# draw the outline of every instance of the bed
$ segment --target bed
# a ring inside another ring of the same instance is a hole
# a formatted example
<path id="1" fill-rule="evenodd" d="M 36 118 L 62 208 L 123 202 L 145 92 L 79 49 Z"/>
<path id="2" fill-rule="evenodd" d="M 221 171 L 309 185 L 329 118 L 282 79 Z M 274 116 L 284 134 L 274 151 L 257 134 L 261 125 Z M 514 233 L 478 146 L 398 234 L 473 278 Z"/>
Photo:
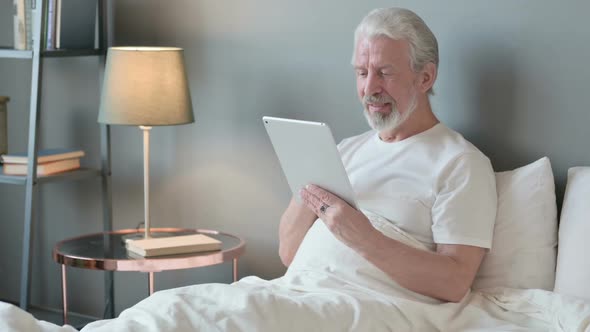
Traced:
<path id="1" fill-rule="evenodd" d="M 498 196 L 498 210 L 492 250 L 486 255 L 471 291 L 458 303 L 446 303 L 411 292 L 394 283 L 383 273 L 333 237 L 321 221 L 315 223 L 304 240 L 291 266 L 282 278 L 266 280 L 251 276 L 232 284 L 205 284 L 160 291 L 123 312 L 115 319 L 95 321 L 81 331 L 590 331 L 590 266 L 583 257 L 590 245 L 586 245 L 585 236 L 590 234 L 590 206 L 586 203 L 590 193 L 590 168 L 580 167 L 570 169 L 558 232 L 554 181 L 549 159 L 544 158 L 512 171 L 496 173 Z M 27 312 L 7 303 L 0 303 L 0 331 L 77 331 L 69 325 L 61 326 L 37 320 Z M 386 235 L 413 246 L 427 250 L 422 244 L 380 216 L 364 211 L 374 226 Z"/>

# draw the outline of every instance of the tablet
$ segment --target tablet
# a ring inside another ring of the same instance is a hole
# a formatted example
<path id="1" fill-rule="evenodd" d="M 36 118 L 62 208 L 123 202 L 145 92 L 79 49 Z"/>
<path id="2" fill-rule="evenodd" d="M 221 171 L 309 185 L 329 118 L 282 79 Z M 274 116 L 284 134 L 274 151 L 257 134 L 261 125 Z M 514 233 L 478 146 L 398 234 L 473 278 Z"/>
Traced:
<path id="1" fill-rule="evenodd" d="M 354 193 L 330 129 L 327 124 L 323 123 L 263 116 L 264 124 L 289 185 L 296 200 L 300 202 L 299 190 L 308 184 L 314 184 L 325 189 L 338 196 L 357 209 Z"/>

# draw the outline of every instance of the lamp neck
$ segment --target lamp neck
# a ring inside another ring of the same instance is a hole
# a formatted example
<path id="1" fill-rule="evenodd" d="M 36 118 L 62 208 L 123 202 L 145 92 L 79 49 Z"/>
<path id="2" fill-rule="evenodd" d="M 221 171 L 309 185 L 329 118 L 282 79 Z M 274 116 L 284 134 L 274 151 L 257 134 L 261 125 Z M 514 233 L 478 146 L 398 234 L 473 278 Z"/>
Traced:
<path id="1" fill-rule="evenodd" d="M 143 162 L 144 166 L 144 208 L 145 226 L 144 224 L 145 233 L 144 238 L 151 238 L 150 231 L 150 216 L 149 193 L 149 134 L 152 127 L 150 126 L 139 126 L 143 133 L 143 152 L 144 158 Z"/>

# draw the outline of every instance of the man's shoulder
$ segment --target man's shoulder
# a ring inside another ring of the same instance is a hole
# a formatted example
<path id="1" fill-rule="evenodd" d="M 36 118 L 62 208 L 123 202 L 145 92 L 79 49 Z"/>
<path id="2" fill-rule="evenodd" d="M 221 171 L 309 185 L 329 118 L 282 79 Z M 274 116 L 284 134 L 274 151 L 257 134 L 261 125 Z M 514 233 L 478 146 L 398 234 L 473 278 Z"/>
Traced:
<path id="1" fill-rule="evenodd" d="M 429 162 L 435 178 L 446 176 L 448 171 L 462 167 L 480 167 L 483 165 L 491 169 L 491 163 L 488 157 L 480 150 L 460 133 L 441 123 L 437 125 L 436 132 L 429 136 L 426 144 L 422 144 L 422 157 Z"/>
<path id="2" fill-rule="evenodd" d="M 454 158 L 461 155 L 467 154 L 480 156 L 487 159 L 487 156 L 479 149 L 459 132 L 452 129 L 441 123 L 438 137 L 435 141 L 439 145 L 439 149 L 451 158 Z"/>

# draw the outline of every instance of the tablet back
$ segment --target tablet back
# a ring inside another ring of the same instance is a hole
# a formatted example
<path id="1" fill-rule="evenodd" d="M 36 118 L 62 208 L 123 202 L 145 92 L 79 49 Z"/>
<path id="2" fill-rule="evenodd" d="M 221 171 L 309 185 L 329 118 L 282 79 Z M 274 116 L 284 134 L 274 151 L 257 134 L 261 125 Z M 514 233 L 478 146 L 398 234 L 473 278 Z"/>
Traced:
<path id="1" fill-rule="evenodd" d="M 300 203 L 299 190 L 308 184 L 315 184 L 329 191 L 338 196 L 355 208 L 357 207 L 354 197 L 354 193 L 329 127 L 324 123 L 279 118 L 264 116 L 263 121 L 266 129 L 295 199 Z"/>

